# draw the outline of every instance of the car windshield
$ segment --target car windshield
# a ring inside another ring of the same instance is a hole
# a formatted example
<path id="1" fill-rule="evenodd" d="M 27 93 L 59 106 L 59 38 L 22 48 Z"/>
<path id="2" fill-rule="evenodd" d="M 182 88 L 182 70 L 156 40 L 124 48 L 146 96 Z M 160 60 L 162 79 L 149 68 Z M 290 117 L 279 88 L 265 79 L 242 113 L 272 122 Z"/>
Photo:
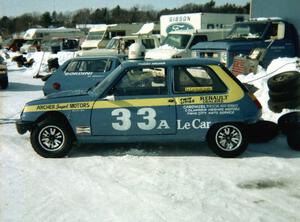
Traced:
<path id="1" fill-rule="evenodd" d="M 94 87 L 90 89 L 91 92 L 96 94 L 98 95 L 102 95 L 103 93 L 109 86 L 118 75 L 121 69 L 121 65 L 119 65 L 114 71 L 107 76 L 104 80 L 99 83 Z"/>
<path id="2" fill-rule="evenodd" d="M 103 31 L 96 31 L 94 32 L 89 32 L 87 38 L 87 40 L 101 40 L 105 32 Z"/>
<path id="3" fill-rule="evenodd" d="M 252 39 L 257 39 L 261 38 L 265 31 L 268 23 L 258 22 L 253 23 L 249 22 L 250 23 L 239 23 L 235 24 L 230 32 L 226 38 L 229 39 L 237 39 L 241 38 Z"/>
<path id="4" fill-rule="evenodd" d="M 178 49 L 185 49 L 191 37 L 191 35 L 183 34 L 168 34 L 168 35 L 164 41 L 162 45 L 168 45 Z"/>
<path id="5" fill-rule="evenodd" d="M 118 45 L 118 39 L 111 39 L 106 46 L 106 49 L 116 49 Z"/>

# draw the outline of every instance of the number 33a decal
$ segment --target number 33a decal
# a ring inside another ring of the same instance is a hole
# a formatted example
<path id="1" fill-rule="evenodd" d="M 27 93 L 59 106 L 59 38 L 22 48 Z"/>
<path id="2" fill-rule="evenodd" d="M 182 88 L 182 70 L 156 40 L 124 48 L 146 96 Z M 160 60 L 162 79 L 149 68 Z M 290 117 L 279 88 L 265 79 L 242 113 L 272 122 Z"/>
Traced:
<path id="1" fill-rule="evenodd" d="M 116 118 L 117 122 L 112 123 L 112 127 L 116 130 L 122 131 L 126 131 L 130 129 L 132 124 L 131 119 L 131 113 L 128 109 L 122 108 L 118 109 L 116 109 L 112 111 L 111 115 Z M 154 109 L 150 108 L 142 108 L 137 111 L 137 115 L 143 117 L 144 122 L 138 122 L 137 125 L 139 129 L 144 130 L 151 130 L 155 128 L 157 123 L 155 118 L 156 116 L 156 112 Z"/>

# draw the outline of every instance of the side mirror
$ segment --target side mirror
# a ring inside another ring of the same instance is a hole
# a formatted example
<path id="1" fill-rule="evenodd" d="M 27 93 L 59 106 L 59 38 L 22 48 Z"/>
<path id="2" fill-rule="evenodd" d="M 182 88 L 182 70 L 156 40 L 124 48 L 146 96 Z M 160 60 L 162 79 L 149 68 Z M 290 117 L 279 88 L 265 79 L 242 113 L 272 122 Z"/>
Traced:
<path id="1" fill-rule="evenodd" d="M 277 35 L 276 39 L 279 40 L 283 39 L 285 35 L 285 24 L 281 22 L 279 23 L 278 24 L 277 31 Z"/>

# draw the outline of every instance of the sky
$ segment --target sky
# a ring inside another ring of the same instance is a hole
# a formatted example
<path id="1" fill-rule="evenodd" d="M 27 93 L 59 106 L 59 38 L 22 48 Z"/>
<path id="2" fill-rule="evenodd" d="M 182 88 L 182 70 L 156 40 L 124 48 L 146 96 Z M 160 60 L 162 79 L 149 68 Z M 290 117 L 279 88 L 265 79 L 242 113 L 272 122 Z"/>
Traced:
<path id="1" fill-rule="evenodd" d="M 26 13 L 37 12 L 42 13 L 48 11 L 52 12 L 54 10 L 58 12 L 73 11 L 83 8 L 102 8 L 104 7 L 113 8 L 119 4 L 122 8 L 129 8 L 137 5 L 142 6 L 150 6 L 154 9 L 158 10 L 166 8 L 170 8 L 179 7 L 187 3 L 191 3 L 202 4 L 207 2 L 210 0 L 190 0 L 186 1 L 182 0 L 171 0 L 167 1 L 157 0 L 142 0 L 144 1 L 136 0 L 85 0 L 0 0 L 0 17 L 5 16 L 17 16 Z M 228 3 L 240 5 L 245 5 L 249 0 L 215 0 L 217 5 L 222 5 Z"/>

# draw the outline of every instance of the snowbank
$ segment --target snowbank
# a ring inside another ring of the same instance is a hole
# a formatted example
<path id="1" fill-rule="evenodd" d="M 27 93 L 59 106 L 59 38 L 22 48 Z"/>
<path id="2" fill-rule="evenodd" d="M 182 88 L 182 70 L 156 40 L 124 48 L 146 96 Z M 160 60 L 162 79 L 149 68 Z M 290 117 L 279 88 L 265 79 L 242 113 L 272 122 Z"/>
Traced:
<path id="1" fill-rule="evenodd" d="M 251 73 L 247 75 L 238 75 L 239 80 L 244 83 L 252 84 L 258 89 L 254 94 L 258 99 L 262 105 L 263 111 L 262 119 L 277 122 L 278 118 L 285 113 L 292 111 L 285 108 L 281 113 L 275 113 L 268 108 L 268 104 L 269 98 L 268 92 L 269 90 L 267 84 L 267 80 L 271 77 L 282 72 L 289 71 L 299 70 L 297 62 L 297 58 L 279 58 L 274 60 L 273 60 L 266 70 L 261 67 L 258 68 L 257 74 Z"/>

